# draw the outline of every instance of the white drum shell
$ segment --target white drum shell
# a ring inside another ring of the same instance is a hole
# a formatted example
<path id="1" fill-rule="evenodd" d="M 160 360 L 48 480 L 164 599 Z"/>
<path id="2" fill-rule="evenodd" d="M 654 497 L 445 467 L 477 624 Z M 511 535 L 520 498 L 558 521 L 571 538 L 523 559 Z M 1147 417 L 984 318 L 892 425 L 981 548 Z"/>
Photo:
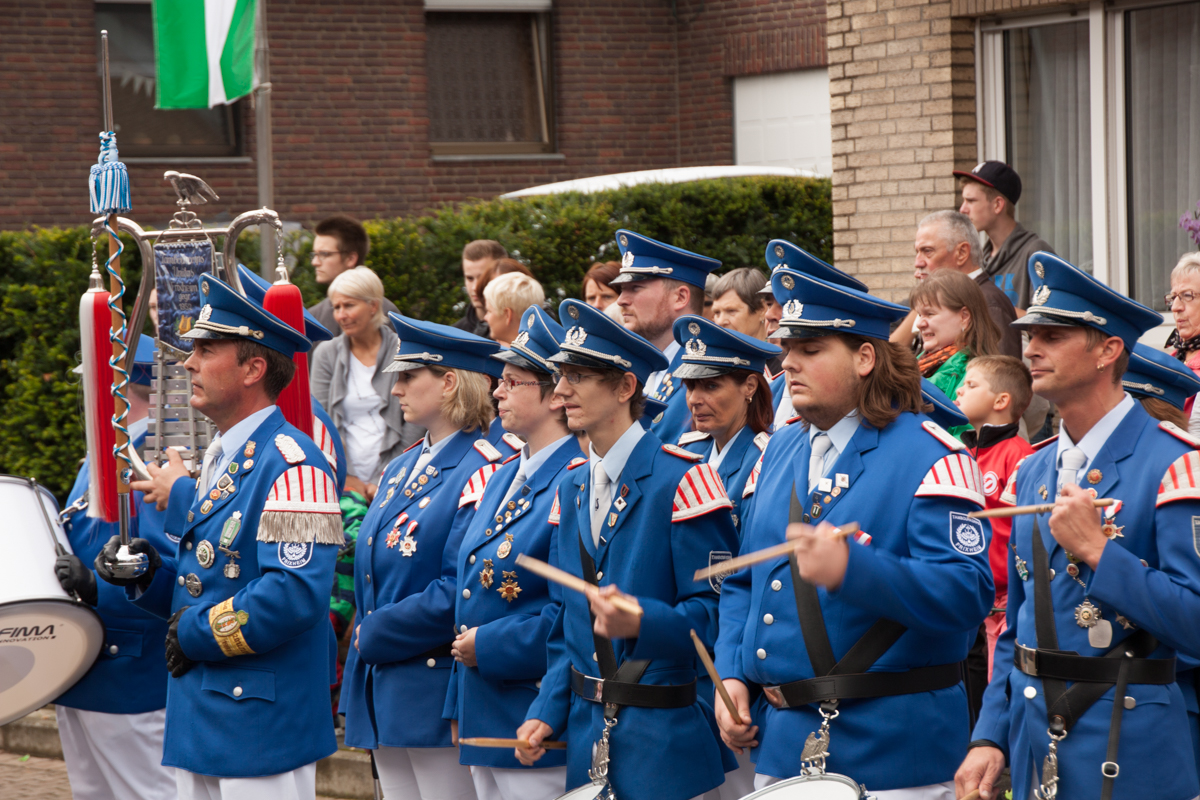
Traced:
<path id="1" fill-rule="evenodd" d="M 557 800 L 596 800 L 605 789 L 603 784 L 590 783 L 569 791 L 555 799 Z"/>
<path id="2" fill-rule="evenodd" d="M 859 800 L 866 796 L 861 786 L 847 776 L 831 773 L 801 776 L 784 780 L 745 796 L 742 800 Z"/>
<path id="3" fill-rule="evenodd" d="M 19 718 L 53 700 L 80 679 L 94 663 L 104 639 L 104 625 L 93 609 L 74 600 L 62 589 L 54 573 L 55 539 L 69 552 L 70 548 L 58 519 L 58 507 L 52 495 L 41 486 L 36 494 L 27 480 L 10 476 L 0 476 L 0 511 L 7 523 L 0 527 L 0 726 Z M 47 516 L 51 522 L 52 531 L 47 531 Z M 47 513 L 38 508 L 39 501 Z"/>

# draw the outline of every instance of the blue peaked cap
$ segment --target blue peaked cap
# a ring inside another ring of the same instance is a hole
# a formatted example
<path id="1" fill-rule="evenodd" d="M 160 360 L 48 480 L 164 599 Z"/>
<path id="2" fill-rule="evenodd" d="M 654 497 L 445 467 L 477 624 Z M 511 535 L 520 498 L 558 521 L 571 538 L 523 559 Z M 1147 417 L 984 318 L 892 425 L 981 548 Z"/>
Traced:
<path id="1" fill-rule="evenodd" d="M 559 342 L 566 336 L 563 327 L 556 322 L 539 306 L 534 305 L 529 307 L 522 315 L 518 333 L 509 348 L 501 350 L 490 357 L 512 365 L 556 375 L 559 367 L 549 360 L 559 352 Z"/>
<path id="2" fill-rule="evenodd" d="M 243 339 L 261 344 L 290 358 L 297 353 L 307 353 L 312 347 L 310 340 L 270 313 L 217 278 L 207 274 L 200 276 L 198 282 L 203 304 L 193 329 L 182 336 L 192 339 Z"/>
<path id="3" fill-rule="evenodd" d="M 1192 371 L 1177 359 L 1149 346 L 1137 343 L 1131 353 L 1128 367 L 1122 378 L 1123 387 L 1132 395 L 1139 398 L 1153 398 L 1163 400 L 1182 411 L 1188 398 L 1200 392 L 1200 381 Z"/>
<path id="4" fill-rule="evenodd" d="M 428 366 L 437 366 L 481 373 L 499 378 L 502 374 L 503 365 L 491 357 L 501 349 L 496 342 L 446 325 L 413 319 L 390 311 L 389 317 L 399 338 L 399 342 L 391 364 L 384 368 L 383 372 L 409 371 Z"/>
<path id="5" fill-rule="evenodd" d="M 570 299 L 562 301 L 558 315 L 566 327 L 563 338 L 559 343 L 559 352 L 549 360 L 556 363 L 603 369 L 615 369 L 633 373 L 641 384 L 645 385 L 651 373 L 666 369 L 670 364 L 661 351 L 650 342 L 610 318 L 600 311 L 578 300 Z"/>
<path id="6" fill-rule="evenodd" d="M 921 390 L 923 399 L 934 407 L 927 415 L 940 426 L 947 429 L 970 424 L 968 420 L 962 412 L 938 386 L 926 378 L 921 378 Z"/>
<path id="7" fill-rule="evenodd" d="M 788 241 L 780 239 L 773 239 L 768 243 L 765 253 L 765 260 L 772 274 L 776 269 L 784 268 L 814 276 L 830 283 L 845 286 L 866 293 L 869 289 L 866 284 L 827 263 Z M 762 290 L 765 294 L 771 292 L 770 284 Z"/>
<path id="8" fill-rule="evenodd" d="M 272 286 L 266 279 L 239 263 L 238 271 L 242 286 L 245 291 L 246 296 L 260 306 L 264 305 L 266 292 Z M 315 343 L 333 339 L 333 334 L 318 321 L 306 308 L 304 312 L 305 328 L 304 334 L 311 342 Z"/>
<path id="9" fill-rule="evenodd" d="M 835 284 L 807 274 L 786 268 L 777 268 L 772 275 L 771 282 L 773 293 L 782 306 L 782 318 L 776 336 L 780 338 L 806 338 L 841 333 L 848 333 L 884 340 L 888 339 L 892 323 L 903 318 L 910 311 L 906 307 L 886 301 L 850 287 Z"/>
<path id="10" fill-rule="evenodd" d="M 620 272 L 610 285 L 614 285 L 658 278 L 670 278 L 704 289 L 709 273 L 722 265 L 719 260 L 681 249 L 649 238 L 628 230 L 620 229 L 617 233 L 617 242 L 622 255 Z"/>
<path id="11" fill-rule="evenodd" d="M 1123 340 L 1127 351 L 1132 352 L 1141 334 L 1162 323 L 1162 315 L 1114 290 L 1059 257 L 1045 251 L 1039 251 L 1030 256 L 1027 267 L 1031 283 L 1031 300 L 1026 315 L 1009 324 L 1013 328 L 1024 329 L 1042 325 L 1093 327 L 1110 336 L 1118 336 Z"/>
<path id="12" fill-rule="evenodd" d="M 745 370 L 764 373 L 768 359 L 783 352 L 779 347 L 718 325 L 712 321 L 700 316 L 688 315 L 676 319 L 673 328 L 674 339 L 683 347 L 682 363 L 673 373 L 674 377 L 682 379 L 704 378 L 727 373 L 733 370 Z"/>
<path id="13" fill-rule="evenodd" d="M 130 374 L 131 382 L 146 386 L 151 386 L 152 371 L 156 350 L 153 338 L 145 334 L 140 334 L 138 344 L 135 354 L 133 369 Z"/>

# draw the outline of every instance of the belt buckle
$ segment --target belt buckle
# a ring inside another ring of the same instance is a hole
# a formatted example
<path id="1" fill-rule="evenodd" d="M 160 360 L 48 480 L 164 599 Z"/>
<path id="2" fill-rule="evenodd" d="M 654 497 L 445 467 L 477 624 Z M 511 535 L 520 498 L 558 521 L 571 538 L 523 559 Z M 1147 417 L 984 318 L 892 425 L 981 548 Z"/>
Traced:
<path id="1" fill-rule="evenodd" d="M 1018 668 L 1026 674 L 1034 677 L 1038 676 L 1037 659 L 1037 650 L 1019 644 L 1014 651 Z"/>
<path id="2" fill-rule="evenodd" d="M 593 678 L 589 676 L 585 679 L 592 684 L 591 698 L 594 702 L 601 703 L 603 702 L 603 693 L 604 679 L 600 678 Z"/>
<path id="3" fill-rule="evenodd" d="M 770 705 L 777 709 L 782 709 L 787 706 L 781 692 L 779 686 L 763 686 L 763 692 L 765 697 Z"/>

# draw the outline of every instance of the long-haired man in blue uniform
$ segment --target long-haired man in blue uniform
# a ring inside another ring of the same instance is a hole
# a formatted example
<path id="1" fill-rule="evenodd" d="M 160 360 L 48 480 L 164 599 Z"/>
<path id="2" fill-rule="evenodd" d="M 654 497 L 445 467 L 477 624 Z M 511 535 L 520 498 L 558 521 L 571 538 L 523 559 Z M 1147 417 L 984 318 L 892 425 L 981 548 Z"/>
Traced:
<path id="1" fill-rule="evenodd" d="M 620 291 L 617 302 L 625 327 L 652 343 L 665 357 L 668 366 L 652 371 L 643 381 L 645 393 L 650 398 L 667 404 L 666 410 L 652 420 L 650 429 L 662 442 L 673 443 L 685 432 L 691 429 L 691 421 L 682 384 L 673 374 L 681 362 L 682 352 L 672 333 L 674 322 L 683 315 L 702 315 L 706 278 L 722 263 L 718 260 L 668 245 L 627 230 L 618 230 L 617 241 L 622 256 L 620 273 L 610 284 Z"/>
<path id="2" fill-rule="evenodd" d="M 767 561 L 724 579 L 716 664 L 744 722 L 737 725 L 722 704 L 716 709 L 725 742 L 735 748 L 754 747 L 758 789 L 816 766 L 849 776 L 879 798 L 951 800 L 955 769 L 966 749 L 969 722 L 960 666 L 992 601 L 993 587 L 987 556 L 988 527 L 966 515 L 984 506 L 979 469 L 960 443 L 925 415 L 919 375 L 911 355 L 887 341 L 890 323 L 904 315 L 906 309 L 856 290 L 783 267 L 771 276 L 775 294 L 782 302 L 781 338 L 792 401 L 805 423 L 793 422 L 774 434 L 764 454 L 751 501 L 743 516 L 743 552 L 780 544 L 785 534 L 796 543 L 793 557 Z M 855 522 L 862 528 L 850 541 L 835 535 L 835 527 Z M 751 687 L 762 687 L 761 701 L 751 708 Z"/>
<path id="3" fill-rule="evenodd" d="M 148 569 L 137 579 L 118 578 L 112 573 L 120 539 L 110 539 L 96 559 L 97 572 L 110 583 L 125 584 L 127 595 L 139 606 L 169 620 L 165 649 L 169 680 L 163 763 L 175 768 L 179 797 L 230 800 L 245 798 L 314 798 L 316 761 L 337 750 L 329 715 L 328 604 L 338 546 L 343 542 L 336 486 L 328 461 L 311 439 L 286 422 L 274 402 L 294 374 L 293 354 L 311 348 L 308 339 L 217 279 L 204 275 L 199 282 L 203 305 L 193 330 L 194 350 L 185 365 L 192 377 L 191 405 L 214 422 L 219 434 L 206 449 L 198 482 L 191 480 L 176 459 L 163 468 L 151 466 L 152 480 L 134 484 L 151 503 L 166 501 L 165 531 L 182 539 L 176 553 L 161 553 L 143 538 L 130 541 L 129 551 L 147 555 Z"/>
<path id="4" fill-rule="evenodd" d="M 456 661 L 445 706 L 447 717 L 456 721 L 459 737 L 509 737 L 522 722 L 546 671 L 546 639 L 559 607 L 545 580 L 525 571 L 517 583 L 504 577 L 516 575 L 514 563 L 520 553 L 556 563 L 552 542 L 556 529 L 548 520 L 556 489 L 572 461 L 586 461 L 553 395 L 559 368 L 547 359 L 557 354 L 564 330 L 539 307 L 531 306 L 522 316 L 519 331 L 511 346 L 491 357 L 506 363 L 496 393 L 500 420 L 506 431 L 522 436 L 526 442 L 519 456 L 512 456 L 489 478 L 457 555 L 458 585 L 477 590 L 470 600 L 456 600 L 455 627 L 459 632 L 452 649 Z M 460 762 L 469 765 L 479 800 L 552 800 L 566 791 L 565 752 L 553 751 L 531 768 L 519 763 L 512 751 L 461 745 Z"/>
<path id="5" fill-rule="evenodd" d="M 693 581 L 695 571 L 736 550 L 737 541 L 725 492 L 714 470 L 696 456 L 663 441 L 638 423 L 642 410 L 642 385 L 651 372 L 666 367 L 666 360 L 655 346 L 583 303 L 567 299 L 559 309 L 567 329 L 554 360 L 564 373 L 557 386 L 571 430 L 586 430 L 590 438 L 590 459 L 571 470 L 558 486 L 549 521 L 558 526 L 556 541 L 559 567 L 598 587 L 587 594 L 562 592 L 562 607 L 548 637 L 549 669 L 517 735 L 531 743 L 532 749 L 515 751 L 522 763 L 532 764 L 547 754 L 540 744 L 551 736 L 567 742 L 568 788 L 579 786 L 603 774 L 621 800 L 689 800 L 721 784 L 726 766 L 718 743 L 709 699 L 696 694 L 698 660 L 689 631 L 711 646 L 716 627 L 717 588 L 713 583 Z M 641 607 L 641 615 L 619 608 L 611 600 L 620 597 Z"/>
<path id="6" fill-rule="evenodd" d="M 1200 458 L 1195 437 L 1149 416 L 1123 388 L 1122 378 L 1139 336 L 1162 321 L 1160 315 L 1111 289 L 1054 255 L 1037 251 L 1028 262 L 1033 304 L 1014 325 L 1030 331 L 1025 357 L 1029 359 L 1034 391 L 1060 408 L 1060 436 L 1039 445 L 1013 472 L 1001 499 L 1016 505 L 1053 504 L 1052 512 L 1015 517 L 1010 542 L 1007 630 L 998 640 L 992 676 L 970 750 L 956 777 L 961 794 L 979 788 L 984 798 L 994 797 L 994 780 L 1008 760 L 1015 798 L 1036 788 L 1046 798 L 1145 798 L 1191 800 L 1199 791 L 1186 704 L 1176 673 L 1194 669 L 1200 646 Z M 1096 497 L 1120 501 L 1099 510 L 1092 503 Z"/>
<path id="7" fill-rule="evenodd" d="M 82 678 L 55 701 L 59 733 L 74 798 L 81 800 L 107 800 L 114 797 L 136 797 L 151 800 L 165 800 L 176 796 L 174 771 L 161 765 L 168 675 L 158 645 L 166 637 L 167 625 L 163 620 L 129 604 L 122 589 L 96 580 L 91 565 L 102 546 L 117 532 L 117 524 L 88 516 L 90 461 L 85 461 L 69 494 L 64 527 L 74 552 L 58 557 L 55 570 L 65 591 L 76 591 L 83 600 L 95 606 L 105 624 L 105 640 L 98 659 Z M 134 450 L 142 451 L 147 429 L 154 344 L 149 336 L 142 335 L 135 356 L 135 367 L 130 376 L 128 427 Z M 164 513 L 142 502 L 140 492 L 134 496 L 136 535 L 162 550 L 170 552 L 176 545 L 163 531 Z"/>

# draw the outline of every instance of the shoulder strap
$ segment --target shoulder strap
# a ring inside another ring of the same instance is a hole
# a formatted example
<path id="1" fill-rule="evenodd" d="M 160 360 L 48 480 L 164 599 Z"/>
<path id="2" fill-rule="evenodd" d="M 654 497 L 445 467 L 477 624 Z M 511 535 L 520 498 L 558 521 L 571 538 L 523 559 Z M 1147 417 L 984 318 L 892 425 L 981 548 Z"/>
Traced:
<path id="1" fill-rule="evenodd" d="M 595 619 L 589 608 L 589 618 L 592 624 L 594 646 L 602 679 L 631 683 L 638 683 L 648 666 L 651 660 L 627 660 L 618 667 L 614 649 L 611 640 L 596 633 L 594 629 Z M 580 532 L 579 539 L 582 571 L 585 581 L 593 586 L 598 586 L 598 580 L 594 561 L 588 552 Z M 610 703 L 605 706 L 605 718 L 614 718 L 620 707 Z"/>

